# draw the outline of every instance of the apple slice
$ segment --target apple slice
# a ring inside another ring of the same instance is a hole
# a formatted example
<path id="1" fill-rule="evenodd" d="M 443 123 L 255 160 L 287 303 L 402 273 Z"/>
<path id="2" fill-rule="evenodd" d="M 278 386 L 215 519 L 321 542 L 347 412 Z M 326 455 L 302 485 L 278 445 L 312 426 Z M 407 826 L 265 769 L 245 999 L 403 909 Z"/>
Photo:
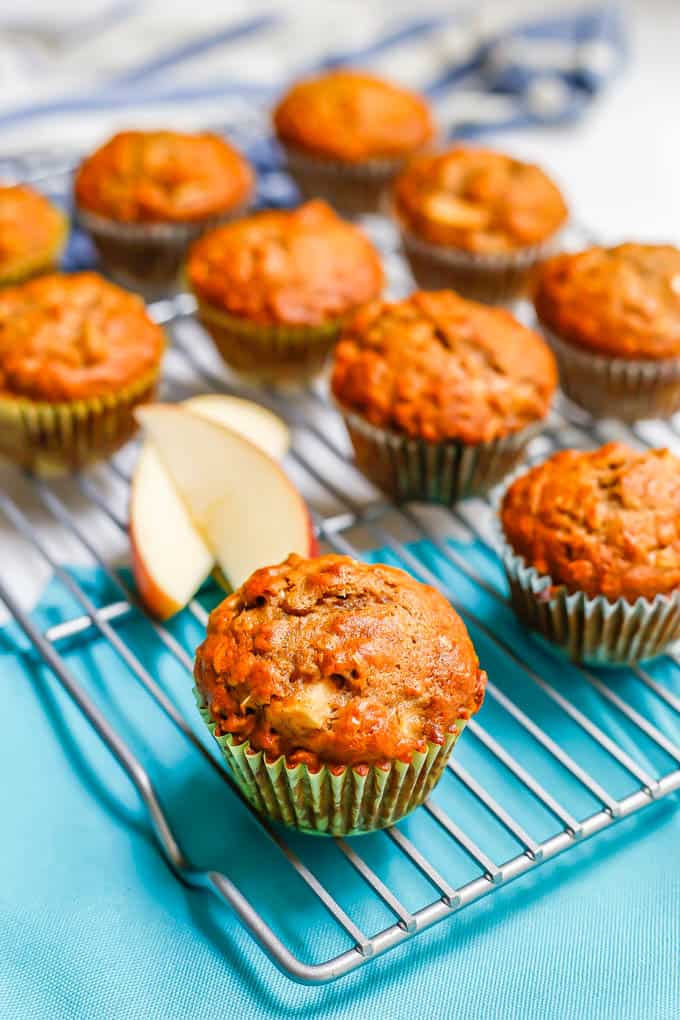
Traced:
<path id="1" fill-rule="evenodd" d="M 161 620 L 167 619 L 183 608 L 191 600 L 214 566 L 214 555 L 194 527 L 186 507 L 158 456 L 154 447 L 146 442 L 137 463 L 132 484 L 130 508 L 130 532 L 133 572 L 138 590 L 148 610 Z M 237 397 L 216 394 L 193 397 L 181 404 L 193 413 L 230 427 L 250 439 L 273 457 L 281 460 L 290 446 L 290 433 L 285 423 L 265 407 Z"/>
<path id="2" fill-rule="evenodd" d="M 141 451 L 132 482 L 130 510 L 130 535 L 133 573 L 138 591 L 146 607 L 153 615 L 162 620 L 167 619 L 186 606 L 211 571 L 214 561 L 213 554 L 193 525 L 189 514 L 153 447 L 147 444 Z"/>
<path id="3" fill-rule="evenodd" d="M 291 552 L 309 555 L 316 549 L 316 543 L 308 511 L 300 495 L 277 463 L 257 446 L 232 429 L 202 417 L 183 407 L 165 404 L 148 404 L 137 409 L 136 417 L 147 433 L 164 468 L 174 483 L 195 528 L 233 587 L 238 587 L 257 567 L 279 562 Z M 173 557 L 178 540 L 168 533 L 170 539 L 166 555 Z M 163 515 L 160 509 L 157 517 L 160 528 Z"/>
<path id="4" fill-rule="evenodd" d="M 275 414 L 267 408 L 252 401 L 230 395 L 212 394 L 205 394 L 192 397 L 182 402 L 181 406 L 200 416 L 214 421 L 234 430 L 258 446 L 276 460 L 282 460 L 290 446 L 290 432 L 285 423 Z"/>

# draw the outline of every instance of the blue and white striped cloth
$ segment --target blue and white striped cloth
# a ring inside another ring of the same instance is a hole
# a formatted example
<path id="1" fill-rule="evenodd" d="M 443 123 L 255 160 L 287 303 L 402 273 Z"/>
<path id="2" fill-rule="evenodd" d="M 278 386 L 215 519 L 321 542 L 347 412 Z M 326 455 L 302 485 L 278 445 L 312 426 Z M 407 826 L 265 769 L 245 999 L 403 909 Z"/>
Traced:
<path id="1" fill-rule="evenodd" d="M 369 5 L 361 0 L 327 0 L 323 3 L 274 1 L 265 7 L 239 0 L 226 5 L 216 2 L 170 4 L 101 0 L 87 6 L 64 2 L 57 15 L 52 4 L 35 0 L 14 13 L 0 10 L 0 153 L 59 144 L 66 152 L 89 146 L 120 126 L 169 124 L 177 128 L 239 125 L 259 138 L 270 102 L 291 79 L 344 62 L 369 67 L 423 91 L 430 97 L 448 136 L 471 136 L 534 124 L 561 123 L 578 117 L 623 64 L 626 43 L 618 4 L 607 3 L 587 9 L 562 0 L 559 14 L 546 13 L 546 4 L 528 0 L 486 2 L 479 13 L 428 0 L 415 16 L 413 0 Z"/>

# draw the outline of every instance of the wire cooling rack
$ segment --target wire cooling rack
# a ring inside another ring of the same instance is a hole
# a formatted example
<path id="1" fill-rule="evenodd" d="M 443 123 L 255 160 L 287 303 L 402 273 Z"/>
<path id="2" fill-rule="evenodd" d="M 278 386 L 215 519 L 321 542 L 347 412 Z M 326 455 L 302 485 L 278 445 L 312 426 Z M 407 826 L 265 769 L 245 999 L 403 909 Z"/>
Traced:
<path id="1" fill-rule="evenodd" d="M 354 556 L 369 555 L 401 566 L 445 593 L 465 619 L 490 675 L 485 707 L 469 724 L 441 783 L 425 806 L 386 832 L 351 840 L 310 840 L 262 820 L 239 793 L 190 702 L 178 703 L 124 634 L 126 620 L 141 623 L 183 672 L 182 689 L 191 690 L 192 651 L 218 593 L 206 591 L 187 608 L 197 626 L 191 643 L 145 616 L 131 587 L 69 503 L 74 494 L 116 531 L 126 533 L 127 488 L 136 454 L 137 440 L 112 458 L 63 484 L 25 477 L 32 501 L 30 509 L 7 492 L 0 493 L 0 513 L 46 564 L 80 609 L 43 630 L 21 605 L 14 577 L 0 576 L 0 599 L 132 781 L 144 805 L 160 851 L 178 878 L 192 888 L 208 890 L 229 906 L 271 960 L 291 978 L 304 983 L 325 983 L 345 975 L 608 827 L 680 789 L 680 661 L 673 652 L 644 669 L 595 671 L 568 664 L 520 628 L 507 606 L 506 590 L 495 552 L 489 501 L 472 500 L 455 509 L 390 505 L 357 473 L 343 428 L 326 401 L 324 383 L 300 389 L 248 388 L 230 377 L 192 317 L 194 300 L 183 294 L 149 306 L 152 316 L 166 327 L 172 343 L 165 364 L 162 398 L 180 399 L 197 391 L 237 392 L 266 404 L 290 423 L 294 442 L 286 465 L 306 497 L 323 547 Z M 165 805 L 163 763 L 146 764 L 145 756 L 114 725 L 67 660 L 72 641 L 107 642 L 148 696 L 151 710 L 167 717 L 191 754 L 223 783 L 224 812 L 248 812 L 254 854 L 268 852 L 294 907 L 296 924 L 287 923 L 241 874 L 238 880 L 188 851 Z M 542 433 L 529 447 L 529 460 L 538 460 L 561 446 L 591 447 L 609 438 L 622 438 L 636 446 L 676 445 L 680 434 L 676 421 L 628 427 L 596 421 L 561 400 Z M 69 533 L 107 578 L 116 597 L 98 601 L 51 550 L 44 534 L 44 515 Z M 67 201 L 72 158 L 40 154 L 0 163 L 0 174 L 26 180 Z M 389 225 L 377 218 L 365 224 L 383 251 L 392 293 L 408 292 L 410 281 Z M 285 204 L 293 198 L 290 182 L 265 157 L 259 161 L 261 196 L 266 204 Z M 88 264 L 92 253 L 77 231 L 68 254 L 69 269 Z M 352 874 L 351 896 L 344 891 L 343 873 Z"/>

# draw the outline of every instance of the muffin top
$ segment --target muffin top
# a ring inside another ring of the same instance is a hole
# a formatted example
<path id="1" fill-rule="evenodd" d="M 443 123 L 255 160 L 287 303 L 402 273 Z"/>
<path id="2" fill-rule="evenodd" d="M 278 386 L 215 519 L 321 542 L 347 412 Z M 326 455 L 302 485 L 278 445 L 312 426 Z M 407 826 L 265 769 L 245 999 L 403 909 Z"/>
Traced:
<path id="1" fill-rule="evenodd" d="M 493 150 L 456 147 L 438 154 L 417 156 L 395 180 L 393 194 L 395 213 L 409 231 L 430 243 L 449 246 L 480 254 L 506 254 L 542 243 L 552 236 L 565 222 L 568 210 L 557 186 L 540 168 Z"/>
<path id="2" fill-rule="evenodd" d="M 211 613 L 206 639 L 196 652 L 195 680 L 217 723 L 217 735 L 231 733 L 274 758 L 285 754 L 289 762 L 304 762 L 313 768 L 321 764 L 364 765 L 397 759 L 406 761 L 429 741 L 441 744 L 458 720 L 467 719 L 481 707 L 486 679 L 463 622 L 442 595 L 397 568 L 360 563 L 344 556 L 329 555 L 310 560 L 292 554 L 283 564 L 257 570 L 247 582 Z"/>
<path id="3" fill-rule="evenodd" d="M 451 291 L 417 292 L 397 303 L 376 302 L 360 311 L 343 333 L 335 351 L 332 384 L 333 393 L 342 405 L 361 414 L 371 424 L 426 441 L 459 440 L 471 444 L 490 441 L 516 431 L 546 415 L 557 383 L 556 363 L 546 343 L 535 333 L 521 325 L 508 311 L 466 300 Z"/>
<path id="4" fill-rule="evenodd" d="M 368 73 L 340 69 L 297 83 L 281 100 L 274 112 L 274 124 L 277 135 L 283 141 L 317 156 L 351 163 L 378 158 L 392 158 L 411 154 L 430 140 L 434 132 L 433 120 L 427 103 L 421 96 Z"/>
<path id="5" fill-rule="evenodd" d="M 576 254 L 563 254 L 550 259 L 541 267 L 536 280 L 534 300 L 537 314 L 542 322 L 566 341 L 594 352 L 625 358 L 659 359 L 680 356 L 680 250 L 669 245 L 650 245 L 627 243 L 610 249 L 595 247 Z"/>
<path id="6" fill-rule="evenodd" d="M 42 195 L 24 185 L 0 186 L 0 276 L 10 278 L 30 270 L 34 263 L 38 264 L 59 247 L 66 234 L 66 220 L 64 214 Z"/>
<path id="7" fill-rule="evenodd" d="M 550 576 L 554 585 L 564 585 L 569 592 L 582 591 L 592 598 L 601 594 L 612 602 L 621 597 L 632 603 L 640 596 L 650 599 L 659 594 L 669 594 L 680 588 L 680 459 L 664 448 L 638 452 L 622 444 L 610 443 L 592 452 L 562 451 L 518 478 L 507 491 L 501 509 L 502 530 L 513 549 L 541 574 Z"/>
<path id="8" fill-rule="evenodd" d="M 199 298 L 231 314 L 262 324 L 316 325 L 338 318 L 380 294 L 384 279 L 378 252 L 361 231 L 338 217 L 325 202 L 312 201 L 292 211 L 265 211 L 208 232 L 191 247 L 186 272 L 192 287 Z"/>
<path id="9" fill-rule="evenodd" d="M 108 282 L 92 271 L 70 275 L 50 274 L 0 292 L 0 395 L 54 402 L 114 394 L 151 372 L 159 363 L 164 347 L 164 331 L 147 316 L 143 302 L 136 296 Z"/>
<path id="10" fill-rule="evenodd" d="M 186 134 L 169 131 L 125 131 L 115 135 L 80 164 L 75 180 L 75 195 L 78 204 L 87 211 L 121 222 L 136 223 L 171 222 L 191 222 L 232 210 L 251 198 L 254 186 L 254 175 L 247 161 L 221 137 L 210 133 Z"/>

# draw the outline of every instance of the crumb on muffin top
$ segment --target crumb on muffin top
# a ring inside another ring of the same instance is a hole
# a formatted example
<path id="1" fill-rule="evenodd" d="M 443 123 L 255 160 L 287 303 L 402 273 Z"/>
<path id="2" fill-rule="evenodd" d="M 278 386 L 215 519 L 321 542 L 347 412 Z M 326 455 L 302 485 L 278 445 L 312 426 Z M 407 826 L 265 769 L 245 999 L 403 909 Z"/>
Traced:
<path id="1" fill-rule="evenodd" d="M 419 95 L 382 79 L 360 71 L 341 69 L 296 83 L 280 101 L 274 112 L 275 131 L 281 140 L 316 156 L 348 162 L 357 162 L 378 158 L 400 157 L 414 152 L 430 140 L 434 132 L 432 117 L 426 101 Z"/>
<path id="2" fill-rule="evenodd" d="M 66 236 L 67 224 L 65 215 L 45 197 L 32 189 L 22 185 L 0 186 L 0 277 L 8 278 L 31 271 L 33 265 L 39 266 L 44 260 L 56 255 Z"/>
<path id="3" fill-rule="evenodd" d="M 152 371 L 160 362 L 164 346 L 163 330 L 150 319 L 140 298 L 105 280 L 93 271 L 74 274 L 52 274 L 0 291 L 0 395 L 55 402 L 115 394 Z"/>
<path id="4" fill-rule="evenodd" d="M 546 416 L 558 380 L 554 358 L 546 343 L 535 333 L 522 325 L 507 311 L 467 300 L 451 291 L 417 292 L 397 303 L 376 302 L 361 310 L 342 334 L 335 353 L 331 389 L 341 405 L 362 415 L 369 423 L 412 437 L 429 441 L 458 440 L 471 444 L 489 441 L 516 431 Z"/>
<path id="5" fill-rule="evenodd" d="M 265 211 L 221 227 L 206 234 L 191 247 L 187 267 L 188 278 L 198 297 L 220 310 L 262 324 L 319 325 L 339 318 L 380 294 L 384 280 L 379 254 L 367 237 L 356 227 L 344 221 L 323 201 L 311 201 L 291 211 Z"/>
<path id="6" fill-rule="evenodd" d="M 558 255 L 546 261 L 540 269 L 535 280 L 534 302 L 538 318 L 562 339 L 593 352 L 625 358 L 659 359 L 680 356 L 680 250 L 669 245 L 627 243 L 611 248 L 594 247 L 581 252 Z"/>
<path id="7" fill-rule="evenodd" d="M 246 203 L 254 191 L 254 173 L 245 158 L 221 137 L 210 133 L 188 134 L 170 131 L 125 131 L 115 135 L 81 163 L 75 178 L 75 196 L 78 204 L 85 210 L 116 221 L 130 223 L 191 222 L 228 212 Z"/>
<path id="8" fill-rule="evenodd" d="M 477 254 L 506 254 L 545 242 L 563 225 L 567 217 L 567 208 L 558 187 L 538 166 L 525 163 L 500 152 L 474 147 L 455 147 L 440 153 L 415 157 L 393 183 L 394 212 L 407 230 L 429 243 L 453 247 Z"/>
<path id="9" fill-rule="evenodd" d="M 621 597 L 632 603 L 640 596 L 652 600 L 656 594 L 670 594 L 680 588 L 680 459 L 664 448 L 638 452 L 622 444 L 610 443 L 594 451 L 584 452 L 572 450 L 560 452 L 516 479 L 505 495 L 500 514 L 505 537 L 515 552 L 541 574 L 550 576 L 554 585 L 564 585 L 569 592 L 582 591 L 592 598 L 601 594 L 612 602 Z"/>
<path id="10" fill-rule="evenodd" d="M 303 762 L 314 769 L 324 763 L 367 765 L 398 759 L 409 761 L 414 751 L 424 749 L 427 741 L 442 744 L 459 720 L 467 719 L 481 707 L 486 679 L 462 620 L 442 595 L 397 568 L 358 562 L 344 556 L 330 555 L 308 560 L 292 554 L 284 563 L 255 571 L 248 581 L 211 613 L 206 639 L 196 652 L 195 680 L 217 724 L 216 736 L 229 733 L 265 752 L 271 760 L 285 753 L 289 763 Z"/>

